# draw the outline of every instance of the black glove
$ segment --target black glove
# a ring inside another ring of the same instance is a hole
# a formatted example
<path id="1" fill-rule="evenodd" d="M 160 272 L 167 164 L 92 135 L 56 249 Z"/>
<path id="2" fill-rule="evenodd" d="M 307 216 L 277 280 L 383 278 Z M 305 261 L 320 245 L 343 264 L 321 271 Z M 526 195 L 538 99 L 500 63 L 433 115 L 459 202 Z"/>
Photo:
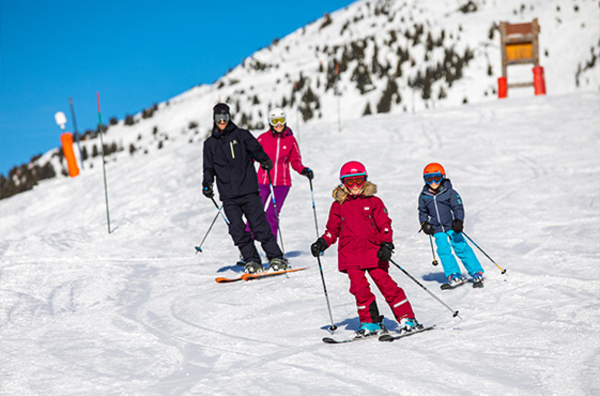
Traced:
<path id="1" fill-rule="evenodd" d="M 432 225 L 429 223 L 425 222 L 423 223 L 422 224 L 422 228 L 421 228 L 424 233 L 428 235 L 432 235 L 434 234 L 434 230 Z"/>
<path id="2" fill-rule="evenodd" d="M 317 257 L 326 250 L 328 246 L 326 241 L 324 238 L 320 237 L 316 242 L 311 245 L 311 252 L 314 257 Z"/>
<path id="3" fill-rule="evenodd" d="M 202 192 L 204 196 L 208 198 L 212 198 L 214 197 L 214 193 L 213 188 L 211 183 L 204 183 Z"/>
<path id="4" fill-rule="evenodd" d="M 394 248 L 395 248 L 393 243 L 389 242 L 383 242 L 380 244 L 380 248 L 377 253 L 377 257 L 381 260 L 384 261 L 388 261 L 390 260 L 393 253 Z"/>
<path id="5" fill-rule="evenodd" d="M 312 170 L 310 168 L 306 167 L 302 169 L 301 174 L 301 175 L 305 176 L 310 180 L 312 180 L 314 178 L 314 174 Z"/>
<path id="6" fill-rule="evenodd" d="M 463 230 L 463 221 L 459 219 L 455 219 L 452 223 L 452 230 L 457 233 L 461 233 Z"/>
<path id="7" fill-rule="evenodd" d="M 271 170 L 273 168 L 273 164 L 271 160 L 268 158 L 260 162 L 261 168 L 267 171 Z"/>

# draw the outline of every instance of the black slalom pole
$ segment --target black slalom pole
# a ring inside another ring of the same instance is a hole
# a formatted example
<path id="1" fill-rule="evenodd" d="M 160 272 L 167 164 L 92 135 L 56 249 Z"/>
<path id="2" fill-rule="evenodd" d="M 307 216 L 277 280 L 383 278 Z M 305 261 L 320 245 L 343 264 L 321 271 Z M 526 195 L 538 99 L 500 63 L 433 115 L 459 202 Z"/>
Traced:
<path id="1" fill-rule="evenodd" d="M 462 317 L 460 317 L 459 312 L 458 310 L 454 310 L 446 304 L 440 299 L 436 296 L 428 289 L 424 286 L 416 279 L 405 270 L 399 265 L 397 263 L 390 259 L 390 262 L 398 268 L 406 275 L 429 294 L 453 313 L 453 317 L 459 317 L 462 321 Z"/>
<path id="2" fill-rule="evenodd" d="M 106 166 L 104 146 L 103 139 L 103 128 L 101 118 L 101 111 L 100 104 L 99 91 L 97 91 L 98 120 L 98 128 L 101 140 L 101 144 L 102 162 L 103 167 L 104 185 L 105 197 L 107 220 L 108 232 L 110 235 L 111 231 L 110 223 L 108 193 L 107 190 L 106 169 L 105 171 Z"/>
<path id="3" fill-rule="evenodd" d="M 81 162 L 82 169 L 85 169 L 84 164 L 84 160 L 80 143 L 80 140 L 76 122 L 74 109 L 73 102 L 71 97 L 69 97 L 69 100 L 72 117 L 74 129 L 74 134 L 75 138 L 79 151 Z"/>
<path id="4" fill-rule="evenodd" d="M 338 328 L 334 323 L 329 299 L 328 296 L 324 275 L 321 262 L 319 257 L 317 256 L 318 265 L 322 281 L 323 288 L 327 304 L 329 316 L 330 317 L 331 325 L 328 329 L 332 332 Z M 319 238 L 319 234 L 318 227 L 316 209 L 313 188 L 312 180 L 310 178 L 309 180 L 311 192 L 312 204 L 316 233 L 317 238 Z"/>

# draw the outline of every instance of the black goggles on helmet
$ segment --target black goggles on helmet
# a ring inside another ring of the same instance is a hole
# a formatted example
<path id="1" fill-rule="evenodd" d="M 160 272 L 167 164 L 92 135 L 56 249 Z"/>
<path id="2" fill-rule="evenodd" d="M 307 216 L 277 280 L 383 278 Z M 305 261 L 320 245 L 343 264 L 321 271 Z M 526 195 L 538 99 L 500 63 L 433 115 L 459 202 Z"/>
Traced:
<path id="1" fill-rule="evenodd" d="M 213 118 L 216 123 L 225 122 L 226 122 L 230 121 L 230 114 L 226 113 L 217 113 L 215 114 L 214 114 Z"/>

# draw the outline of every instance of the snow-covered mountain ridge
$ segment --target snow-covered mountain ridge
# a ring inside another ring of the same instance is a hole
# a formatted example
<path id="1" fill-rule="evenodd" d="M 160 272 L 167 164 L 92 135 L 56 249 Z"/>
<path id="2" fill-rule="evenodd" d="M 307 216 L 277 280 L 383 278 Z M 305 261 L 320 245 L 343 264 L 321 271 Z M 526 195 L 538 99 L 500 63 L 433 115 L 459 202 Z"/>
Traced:
<path id="1" fill-rule="evenodd" d="M 272 45 L 256 52 L 211 85 L 200 85 L 162 103 L 153 105 L 138 114 L 112 120 L 106 132 L 105 151 L 110 153 L 109 162 L 162 149 L 177 140 L 193 142 L 203 139 L 212 125 L 211 110 L 215 102 L 224 101 L 231 105 L 237 125 L 259 132 L 266 128 L 266 112 L 274 106 L 283 106 L 288 113 L 289 124 L 299 135 L 317 119 L 337 123 L 333 127 L 339 129 L 367 114 L 412 112 L 496 100 L 496 80 L 500 75 L 499 33 L 494 29 L 500 21 L 525 22 L 537 17 L 541 26 L 540 45 L 541 64 L 545 69 L 547 92 L 551 95 L 583 90 L 600 91 L 600 23 L 599 1 L 565 1 L 479 0 L 369 1 L 363 0 L 325 16 L 281 39 L 275 37 Z M 8 178 L 16 187 L 29 188 L 44 170 L 34 168 L 50 162 L 58 174 L 66 174 L 65 163 L 58 150 L 52 150 L 30 164 L 16 169 Z M 82 145 L 87 169 L 99 165 L 101 148 L 97 134 L 89 130 Z M 532 81 L 530 65 L 509 68 L 509 82 Z M 532 89 L 512 89 L 509 98 L 532 96 Z"/>

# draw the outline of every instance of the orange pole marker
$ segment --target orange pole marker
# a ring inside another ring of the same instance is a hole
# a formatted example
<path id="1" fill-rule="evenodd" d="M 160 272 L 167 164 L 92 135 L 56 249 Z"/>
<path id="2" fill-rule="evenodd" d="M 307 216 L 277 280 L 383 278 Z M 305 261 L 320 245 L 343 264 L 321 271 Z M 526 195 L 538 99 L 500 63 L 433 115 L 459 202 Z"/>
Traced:
<path id="1" fill-rule="evenodd" d="M 75 156 L 73 148 L 73 137 L 71 133 L 63 133 L 61 136 L 61 140 L 64 156 L 67 162 L 68 169 L 70 177 L 74 177 L 79 175 L 79 170 Z"/>

